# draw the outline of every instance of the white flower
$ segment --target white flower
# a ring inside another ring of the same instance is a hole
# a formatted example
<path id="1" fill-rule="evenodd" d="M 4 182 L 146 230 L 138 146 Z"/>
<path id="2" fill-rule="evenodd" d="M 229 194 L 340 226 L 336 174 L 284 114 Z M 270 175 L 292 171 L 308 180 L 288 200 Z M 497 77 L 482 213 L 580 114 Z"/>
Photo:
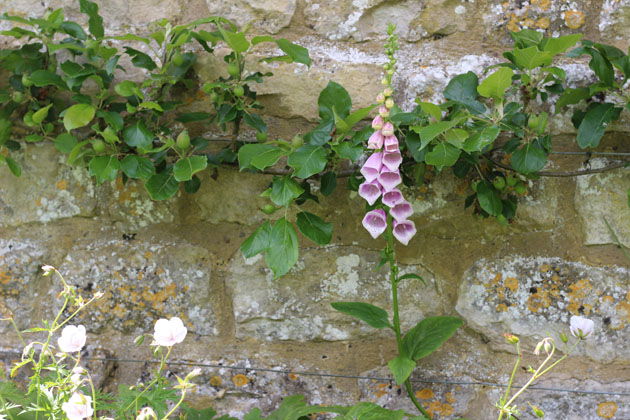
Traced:
<path id="1" fill-rule="evenodd" d="M 161 346 L 169 347 L 182 342 L 187 334 L 187 329 L 183 324 L 182 320 L 178 317 L 174 317 L 169 320 L 165 319 L 159 319 L 156 323 L 154 329 L 154 338 L 156 343 Z"/>
<path id="2" fill-rule="evenodd" d="M 572 316 L 570 320 L 570 330 L 572 335 L 581 339 L 588 337 L 593 331 L 594 327 L 594 323 L 592 320 L 579 316 Z"/>
<path id="3" fill-rule="evenodd" d="M 80 351 L 84 346 L 86 342 L 86 330 L 83 325 L 75 326 L 70 325 L 65 327 L 62 332 L 61 336 L 58 340 L 58 345 L 61 351 L 68 353 Z"/>
<path id="4" fill-rule="evenodd" d="M 143 407 L 136 418 L 136 420 L 157 420 L 157 416 L 154 410 L 150 407 Z"/>
<path id="5" fill-rule="evenodd" d="M 79 392 L 75 392 L 71 397 L 68 402 L 64 402 L 62 405 L 62 409 L 66 414 L 69 420 L 82 420 L 85 418 L 92 416 L 93 412 L 92 404 L 92 400 L 90 396 L 85 396 Z"/>
<path id="6" fill-rule="evenodd" d="M 72 374 L 70 378 L 70 380 L 73 384 L 77 386 L 81 384 L 82 380 L 82 376 L 83 376 L 87 375 L 87 371 L 83 368 L 81 366 L 77 366 L 72 370 Z"/>

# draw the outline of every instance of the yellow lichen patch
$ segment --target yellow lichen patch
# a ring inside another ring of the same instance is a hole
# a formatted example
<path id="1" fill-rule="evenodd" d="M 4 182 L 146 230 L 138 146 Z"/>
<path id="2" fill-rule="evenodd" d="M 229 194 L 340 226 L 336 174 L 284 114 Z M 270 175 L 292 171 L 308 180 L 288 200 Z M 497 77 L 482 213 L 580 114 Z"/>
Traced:
<path id="1" fill-rule="evenodd" d="M 536 313 L 541 309 L 549 307 L 550 303 L 550 300 L 548 296 L 548 292 L 544 290 L 531 295 L 530 296 L 527 301 L 527 307 L 531 312 Z"/>
<path id="2" fill-rule="evenodd" d="M 518 289 L 518 287 L 519 283 L 517 279 L 513 277 L 509 277 L 505 279 L 504 283 L 505 287 L 509 289 L 515 294 Z"/>
<path id="3" fill-rule="evenodd" d="M 615 306 L 616 313 L 619 317 L 621 322 L 625 325 L 626 323 L 630 323 L 630 304 L 627 302 L 620 302 Z"/>
<path id="4" fill-rule="evenodd" d="M 238 387 L 242 387 L 248 384 L 250 381 L 248 377 L 242 374 L 238 374 L 232 378 L 233 383 Z"/>
<path id="5" fill-rule="evenodd" d="M 508 308 L 506 304 L 502 303 L 499 303 L 496 308 L 497 312 L 506 312 Z"/>
<path id="6" fill-rule="evenodd" d="M 449 404 L 445 404 L 447 403 L 441 405 L 441 408 L 439 412 L 442 416 L 448 416 L 452 415 L 454 411 L 453 407 Z"/>
<path id="7" fill-rule="evenodd" d="M 299 379 L 299 375 L 297 375 L 293 373 L 289 373 L 288 378 L 289 376 L 289 379 L 293 381 L 297 381 Z"/>
<path id="8" fill-rule="evenodd" d="M 379 398 L 387 394 L 388 385 L 383 383 L 379 384 L 378 384 L 376 389 L 377 389 L 376 397 Z"/>
<path id="9" fill-rule="evenodd" d="M 549 264 L 545 264 L 541 266 L 540 269 L 541 272 L 544 273 L 548 272 L 550 268 L 551 268 Z"/>
<path id="10" fill-rule="evenodd" d="M 617 410 L 617 404 L 613 402 L 609 401 L 605 402 L 603 402 L 598 405 L 597 413 L 600 417 L 605 419 L 609 419 L 613 418 Z"/>
<path id="11" fill-rule="evenodd" d="M 424 399 L 428 399 L 436 397 L 433 391 L 427 388 L 424 388 L 424 389 L 417 391 L 415 395 L 416 395 L 417 398 Z"/>
<path id="12" fill-rule="evenodd" d="M 445 394 L 446 400 L 447 402 L 451 404 L 455 402 L 455 399 L 452 393 L 448 392 Z"/>
<path id="13" fill-rule="evenodd" d="M 67 188 L 67 181 L 63 180 L 61 180 L 57 182 L 56 185 L 59 190 L 66 190 Z"/>
<path id="14" fill-rule="evenodd" d="M 222 380 L 220 376 L 216 375 L 216 376 L 211 377 L 209 382 L 211 386 L 216 387 L 220 387 L 222 384 Z"/>
<path id="15" fill-rule="evenodd" d="M 7 285 L 12 279 L 12 277 L 5 272 L 1 272 L 0 270 L 0 284 Z"/>
<path id="16" fill-rule="evenodd" d="M 427 411 L 430 415 L 432 419 L 434 417 L 432 416 L 436 413 L 438 413 L 438 415 L 441 411 L 441 404 L 439 401 L 435 400 L 428 405 Z"/>
<path id="17" fill-rule="evenodd" d="M 144 256 L 146 259 L 150 259 L 152 256 L 153 255 L 151 251 L 146 251 L 148 252 L 145 252 Z"/>
<path id="18" fill-rule="evenodd" d="M 36 205 L 39 207 L 43 206 L 42 205 L 42 197 L 38 197 L 38 199 L 36 201 Z"/>
<path id="19" fill-rule="evenodd" d="M 525 28 L 529 28 L 534 26 L 534 22 L 533 19 L 529 18 L 527 18 L 522 21 L 522 26 Z"/>
<path id="20" fill-rule="evenodd" d="M 613 303 L 614 300 L 612 296 L 608 295 L 602 298 L 602 301 L 608 303 Z"/>
<path id="21" fill-rule="evenodd" d="M 544 17 L 537 20 L 536 25 L 538 28 L 545 29 L 549 28 L 550 24 L 551 23 L 549 18 L 548 17 Z"/>
<path id="22" fill-rule="evenodd" d="M 572 29 L 576 29 L 580 27 L 584 23 L 585 19 L 584 14 L 580 11 L 573 10 L 565 12 L 564 19 L 567 26 Z"/>

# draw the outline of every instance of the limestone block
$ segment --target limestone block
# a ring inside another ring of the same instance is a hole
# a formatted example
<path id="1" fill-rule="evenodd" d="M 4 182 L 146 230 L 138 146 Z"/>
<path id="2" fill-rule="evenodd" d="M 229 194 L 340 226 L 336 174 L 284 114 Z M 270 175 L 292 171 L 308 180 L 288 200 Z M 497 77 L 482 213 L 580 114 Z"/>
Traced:
<path id="1" fill-rule="evenodd" d="M 113 239 L 106 233 L 100 232 L 97 239 L 80 241 L 68 253 L 59 269 L 70 283 L 77 286 L 84 294 L 90 296 L 97 291 L 104 292 L 104 297 L 87 310 L 81 313 L 79 319 L 89 324 L 89 332 L 97 332 L 106 327 L 124 332 L 151 333 L 156 319 L 180 316 L 190 333 L 204 335 L 216 335 L 214 315 L 210 300 L 213 293 L 210 287 L 211 272 L 207 253 L 204 249 L 184 243 L 175 243 L 158 240 L 148 240 L 135 239 L 125 240 Z"/>
<path id="2" fill-rule="evenodd" d="M 489 31 L 496 28 L 504 28 L 514 32 L 524 29 L 542 30 L 550 34 L 563 34 L 574 33 L 578 28 L 582 30 L 589 21 L 598 20 L 598 8 L 591 6 L 590 2 L 583 0 L 572 2 L 567 2 L 556 0 L 535 0 L 526 3 L 518 1 L 498 2 L 492 3 L 483 17 L 483 22 Z"/>
<path id="3" fill-rule="evenodd" d="M 302 249 L 299 262 L 287 275 L 275 280 L 264 264 L 264 258 L 260 255 L 244 261 L 240 253 L 235 256 L 230 266 L 229 277 L 226 281 L 231 290 L 235 317 L 237 338 L 252 337 L 264 340 L 345 340 L 374 335 L 379 333 L 368 325 L 336 311 L 329 305 L 333 301 L 358 301 L 370 303 L 386 309 L 391 314 L 391 294 L 387 268 L 374 272 L 381 254 L 356 247 L 333 247 Z M 426 287 L 418 280 L 408 280 L 401 284 L 399 290 L 402 326 L 406 329 L 410 328 L 426 316 L 441 314 L 442 303 L 433 277 L 419 266 L 406 266 L 401 268 L 403 273 L 417 273 L 427 281 Z"/>
<path id="4" fill-rule="evenodd" d="M 625 41 L 626 45 L 630 36 L 630 0 L 605 0 L 603 3 L 600 15 L 600 21 L 598 27 L 600 31 L 606 38 L 613 39 L 620 39 Z"/>
<path id="5" fill-rule="evenodd" d="M 296 9 L 296 0 L 241 0 L 228 2 L 219 0 L 206 0 L 207 6 L 212 16 L 221 16 L 231 20 L 238 25 L 241 26 L 253 21 L 253 26 L 259 29 L 272 34 L 278 33 L 282 29 L 289 25 Z"/>
<path id="6" fill-rule="evenodd" d="M 44 223 L 75 216 L 89 217 L 93 215 L 96 203 L 94 184 L 87 171 L 81 167 L 71 167 L 64 163 L 66 159 L 51 145 L 23 145 L 23 150 L 13 156 L 22 168 L 21 177 L 17 178 L 10 173 L 6 167 L 0 168 L 0 227 L 16 226 L 25 223 L 40 222 Z"/>
<path id="7" fill-rule="evenodd" d="M 512 256 L 497 260 L 481 259 L 467 271 L 460 287 L 456 310 L 467 321 L 468 325 L 487 337 L 494 343 L 504 343 L 503 333 L 510 332 L 534 342 L 550 332 L 559 344 L 559 332 L 568 332 L 570 316 L 583 315 L 595 321 L 595 333 L 576 349 L 577 354 L 582 353 L 596 361 L 609 362 L 616 360 L 628 360 L 630 353 L 626 346 L 618 345 L 630 339 L 627 324 L 630 324 L 630 297 L 627 293 L 630 269 L 622 267 L 600 268 L 554 258 L 542 257 L 528 258 L 517 256 Z"/>
<path id="8" fill-rule="evenodd" d="M 630 247 L 630 211 L 627 192 L 630 188 L 630 172 L 626 169 L 619 169 L 612 171 L 591 175 L 578 177 L 575 196 L 575 207 L 581 219 L 584 245 L 618 244 L 605 222 L 607 221 L 616 234 L 619 241 L 627 247 Z M 597 168 L 609 164 L 604 160 L 591 160 L 592 167 Z"/>

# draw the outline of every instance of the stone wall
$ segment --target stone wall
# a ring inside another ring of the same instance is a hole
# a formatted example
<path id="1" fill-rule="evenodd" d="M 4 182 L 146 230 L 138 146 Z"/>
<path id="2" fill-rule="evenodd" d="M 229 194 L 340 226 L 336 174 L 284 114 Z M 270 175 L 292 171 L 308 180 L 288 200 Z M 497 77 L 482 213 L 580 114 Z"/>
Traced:
<path id="1" fill-rule="evenodd" d="M 81 317 L 89 332 L 88 357 L 151 360 L 149 346 L 134 347 L 133 337 L 152 330 L 154 319 L 178 315 L 191 331 L 184 344 L 174 349 L 175 360 L 224 366 L 219 368 L 204 367 L 195 400 L 240 417 L 254 405 L 269 411 L 286 395 L 302 392 L 311 403 L 352 404 L 360 399 L 414 411 L 403 391 L 386 379 L 360 379 L 304 375 L 304 371 L 389 378 L 386 362 L 397 352 L 391 334 L 377 332 L 334 311 L 329 302 L 355 299 L 387 307 L 391 305 L 386 272 L 375 270 L 383 242 L 372 240 L 360 225 L 365 203 L 342 186 L 320 205 L 309 204 L 310 210 L 336 225 L 331 245 L 319 248 L 303 240 L 300 261 L 292 271 L 275 282 L 260 256 L 245 261 L 238 247 L 265 217 L 258 209 L 266 200 L 258 196 L 271 179 L 226 168 L 205 174 L 200 192 L 190 196 L 182 191 L 169 202 L 152 202 L 140 184 L 118 182 L 97 186 L 83 168 L 68 167 L 52 146 L 26 144 L 17 156 L 23 169 L 20 179 L 0 168 L 0 311 L 11 311 L 24 329 L 58 309 L 59 283 L 41 276 L 40 265 L 51 263 L 86 294 L 102 290 L 106 297 Z M 515 332 L 524 340 L 525 366 L 536 363 L 532 347 L 548 331 L 556 338 L 572 314 L 583 314 L 595 320 L 597 333 L 540 385 L 544 387 L 629 393 L 630 387 L 630 265 L 606 225 L 607 220 L 625 245 L 630 247 L 630 212 L 625 201 L 630 178 L 627 168 L 610 172 L 574 178 L 543 178 L 520 200 L 517 221 L 505 228 L 490 220 L 477 220 L 463 206 L 470 185 L 445 172 L 406 194 L 412 199 L 418 235 L 397 253 L 405 271 L 419 273 L 428 284 L 409 282 L 401 290 L 402 323 L 407 328 L 426 316 L 445 314 L 462 317 L 466 323 L 440 351 L 421 361 L 421 368 L 414 375 L 418 396 L 438 419 L 491 419 L 502 388 L 465 384 L 474 381 L 506 383 L 514 357 L 501 334 Z M 357 107 L 370 104 L 378 93 L 386 23 L 396 21 L 401 38 L 400 75 L 396 80 L 397 100 L 408 108 L 416 96 L 436 100 L 451 76 L 495 63 L 509 43 L 508 31 L 533 26 L 553 35 L 582 31 L 588 39 L 605 41 L 626 49 L 630 38 L 630 1 L 622 0 L 548 1 L 517 2 L 440 0 L 417 1 L 209 0 L 98 1 L 110 35 L 133 29 L 143 32 L 148 21 L 165 16 L 179 23 L 219 13 L 242 24 L 253 19 L 255 32 L 276 34 L 309 47 L 313 67 L 290 64 L 258 65 L 276 75 L 259 88 L 272 134 L 289 136 L 308 130 L 317 115 L 316 95 L 331 79 L 347 87 Z M 538 389 L 526 398 L 545 410 L 550 419 L 630 419 L 629 395 L 572 393 Z M 150 363 L 91 362 L 106 389 L 148 374 Z M 0 4 L 0 13 L 41 15 L 48 7 L 65 7 L 67 16 L 79 16 L 75 1 L 38 2 L 6 0 Z M 553 128 L 559 135 L 556 150 L 576 151 L 568 116 L 558 115 Z M 0 349 L 6 369 L 20 346 L 8 325 L 0 324 Z M 201 79 L 210 79 L 224 70 L 219 59 L 204 54 L 197 67 Z M 580 169 L 585 156 L 554 155 L 549 167 L 561 170 Z M 629 152 L 625 131 L 607 137 L 598 150 Z M 589 77 L 587 66 L 578 62 L 567 69 L 571 78 Z M 169 370 L 178 374 L 191 368 L 173 364 Z M 595 157 L 589 162 L 593 169 L 607 162 Z"/>

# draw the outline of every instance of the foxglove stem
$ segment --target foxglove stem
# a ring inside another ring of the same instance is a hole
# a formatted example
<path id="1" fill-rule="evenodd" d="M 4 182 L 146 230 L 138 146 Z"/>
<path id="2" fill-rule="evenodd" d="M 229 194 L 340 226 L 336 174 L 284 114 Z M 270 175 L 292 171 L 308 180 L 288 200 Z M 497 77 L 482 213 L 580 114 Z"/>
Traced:
<path id="1" fill-rule="evenodd" d="M 399 269 L 396 264 L 393 239 L 393 220 L 392 216 L 388 214 L 387 219 L 387 228 L 386 232 L 387 240 L 387 246 L 385 251 L 388 257 L 390 270 L 390 278 L 392 290 L 393 313 L 394 311 L 393 322 L 394 330 L 396 335 L 397 345 L 399 354 L 403 353 L 403 346 L 400 322 L 397 287 L 398 285 L 398 275 Z M 405 382 L 405 388 L 409 397 L 418 410 L 427 418 L 431 418 L 428 413 L 416 398 L 413 392 L 413 388 L 410 380 L 408 377 Z"/>

